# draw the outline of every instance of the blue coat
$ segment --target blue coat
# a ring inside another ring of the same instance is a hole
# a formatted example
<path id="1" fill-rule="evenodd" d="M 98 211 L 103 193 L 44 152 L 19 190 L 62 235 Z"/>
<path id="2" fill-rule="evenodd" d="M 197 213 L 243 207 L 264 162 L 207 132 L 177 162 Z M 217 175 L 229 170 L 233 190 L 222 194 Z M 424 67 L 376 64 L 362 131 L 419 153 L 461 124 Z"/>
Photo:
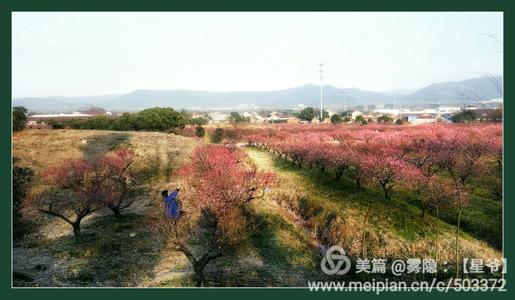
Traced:
<path id="1" fill-rule="evenodd" d="M 176 219 L 178 217 L 180 209 L 179 210 L 179 205 L 177 201 L 178 192 L 174 191 L 168 196 L 164 197 L 165 214 L 169 217 Z"/>

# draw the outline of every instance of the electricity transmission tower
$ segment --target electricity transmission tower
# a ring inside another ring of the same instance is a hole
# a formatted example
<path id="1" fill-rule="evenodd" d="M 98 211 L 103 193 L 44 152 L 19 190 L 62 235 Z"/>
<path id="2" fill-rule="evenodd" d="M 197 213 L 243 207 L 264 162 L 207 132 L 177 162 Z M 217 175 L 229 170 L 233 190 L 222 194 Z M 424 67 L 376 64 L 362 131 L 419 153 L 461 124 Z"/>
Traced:
<path id="1" fill-rule="evenodd" d="M 320 119 L 319 117 L 320 122 L 323 122 L 323 71 L 324 73 L 323 69 L 324 63 L 319 63 L 319 70 L 320 88 Z"/>

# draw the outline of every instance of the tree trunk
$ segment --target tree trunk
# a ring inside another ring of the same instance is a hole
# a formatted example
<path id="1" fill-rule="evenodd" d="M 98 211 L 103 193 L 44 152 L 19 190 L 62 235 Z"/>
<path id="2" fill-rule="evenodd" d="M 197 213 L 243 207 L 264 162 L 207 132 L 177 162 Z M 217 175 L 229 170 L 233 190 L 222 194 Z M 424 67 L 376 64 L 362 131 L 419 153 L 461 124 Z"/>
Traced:
<path id="1" fill-rule="evenodd" d="M 388 199 L 390 199 L 390 197 L 388 193 L 388 191 L 387 184 L 382 184 L 381 182 L 381 185 L 383 189 L 385 198 Z"/>
<path id="2" fill-rule="evenodd" d="M 205 286 L 206 282 L 205 277 L 203 272 L 205 265 L 195 264 L 194 266 L 194 270 L 195 274 L 194 276 L 195 284 L 198 288 L 199 287 Z"/>
<path id="3" fill-rule="evenodd" d="M 366 234 L 369 216 L 371 208 L 371 204 L 369 202 L 364 219 L 363 225 L 362 240 L 362 256 L 365 260 L 367 253 Z"/>
<path id="4" fill-rule="evenodd" d="M 439 235 L 438 227 L 439 221 L 439 215 L 438 206 L 435 207 L 436 213 L 436 226 L 435 243 L 435 260 L 438 264 L 438 257 L 439 247 L 438 243 Z"/>
<path id="5" fill-rule="evenodd" d="M 120 219 L 124 216 L 121 213 L 121 209 L 117 206 L 109 206 L 109 207 L 112 211 L 117 219 Z"/>
<path id="6" fill-rule="evenodd" d="M 176 245 L 175 249 L 184 253 L 192 265 L 195 273 L 194 278 L 196 286 L 200 287 L 206 284 L 204 273 L 204 269 L 207 264 L 211 261 L 215 259 L 223 256 L 223 252 L 216 249 L 212 249 L 208 252 L 198 259 L 194 255 L 186 246 L 178 244 L 180 245 Z"/>
<path id="7" fill-rule="evenodd" d="M 81 232 L 80 223 L 81 220 L 79 219 L 74 223 L 72 224 L 73 228 L 73 229 L 75 240 L 77 243 L 81 241 L 82 236 Z"/>
<path id="8" fill-rule="evenodd" d="M 456 278 L 459 278 L 459 269 L 460 265 L 459 258 L 459 240 L 460 224 L 462 212 L 462 206 L 460 202 L 460 206 L 459 208 L 457 224 L 456 231 Z"/>
<path id="9" fill-rule="evenodd" d="M 421 212 L 421 218 L 424 219 L 426 214 L 427 209 L 423 206 L 422 205 Z"/>

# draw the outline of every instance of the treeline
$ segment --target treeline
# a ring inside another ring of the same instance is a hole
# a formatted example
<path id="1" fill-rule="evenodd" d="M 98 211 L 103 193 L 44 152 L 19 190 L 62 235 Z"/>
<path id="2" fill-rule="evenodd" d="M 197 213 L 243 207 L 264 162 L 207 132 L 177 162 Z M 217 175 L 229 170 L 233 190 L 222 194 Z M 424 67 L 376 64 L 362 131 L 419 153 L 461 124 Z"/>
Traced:
<path id="1" fill-rule="evenodd" d="M 185 125 L 191 122 L 195 122 L 204 123 L 189 117 L 188 113 L 184 112 L 178 112 L 171 108 L 165 108 L 158 107 L 146 109 L 135 113 L 124 113 L 120 116 L 114 117 L 113 116 L 101 115 L 85 119 L 59 120 L 51 120 L 48 122 L 51 127 L 55 129 L 69 128 L 74 129 L 105 130 L 124 131 L 172 131 L 178 128 L 184 128 Z"/>

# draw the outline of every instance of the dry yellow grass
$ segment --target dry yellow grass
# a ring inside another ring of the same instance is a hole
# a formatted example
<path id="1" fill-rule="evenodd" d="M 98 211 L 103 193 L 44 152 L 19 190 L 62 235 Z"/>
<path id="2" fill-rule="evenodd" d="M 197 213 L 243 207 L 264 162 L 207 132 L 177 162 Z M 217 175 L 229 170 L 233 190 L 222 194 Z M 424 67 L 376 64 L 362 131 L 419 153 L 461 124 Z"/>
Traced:
<path id="1" fill-rule="evenodd" d="M 153 132 L 126 132 L 91 130 L 26 130 L 13 134 L 13 156 L 19 159 L 19 164 L 33 169 L 36 174 L 36 183 L 40 174 L 47 168 L 61 164 L 65 159 L 85 157 L 90 158 L 109 151 L 119 146 L 130 146 L 135 150 L 136 156 L 134 167 L 152 178 L 151 182 L 156 191 L 162 188 L 171 188 L 165 186 L 173 181 L 172 174 L 173 169 L 180 165 L 188 156 L 191 150 L 197 146 L 199 142 L 195 139 L 165 133 Z"/>

